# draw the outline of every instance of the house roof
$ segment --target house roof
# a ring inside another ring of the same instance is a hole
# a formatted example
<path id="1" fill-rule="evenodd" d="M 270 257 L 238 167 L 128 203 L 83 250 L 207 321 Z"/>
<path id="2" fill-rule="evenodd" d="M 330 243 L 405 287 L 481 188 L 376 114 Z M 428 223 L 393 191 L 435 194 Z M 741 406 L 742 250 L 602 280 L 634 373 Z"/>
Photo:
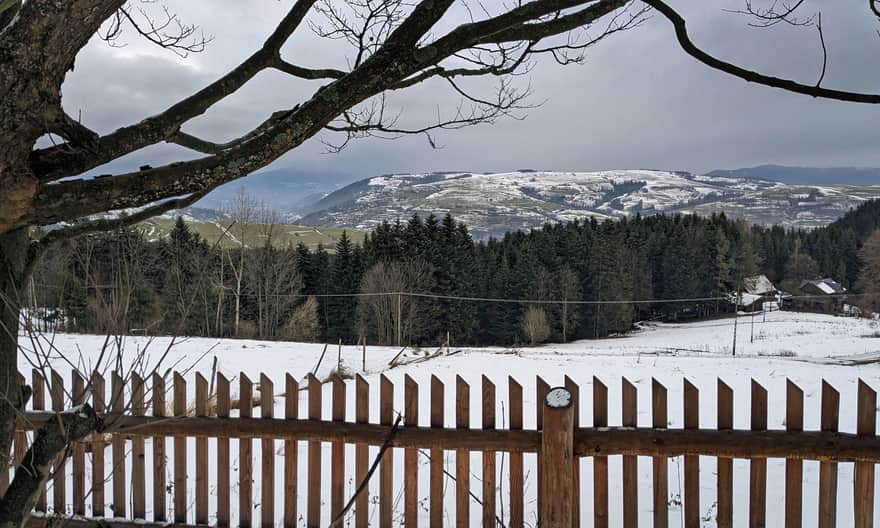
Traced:
<path id="1" fill-rule="evenodd" d="M 748 277 L 743 279 L 743 288 L 746 293 L 754 295 L 762 295 L 776 292 L 776 288 L 768 278 L 764 275 L 756 275 L 758 276 Z"/>
<path id="2" fill-rule="evenodd" d="M 822 278 L 824 279 L 810 280 L 805 280 L 801 282 L 800 289 L 803 289 L 807 286 L 812 286 L 824 294 L 831 295 L 838 295 L 846 293 L 846 289 L 842 287 L 839 283 L 830 278 Z"/>

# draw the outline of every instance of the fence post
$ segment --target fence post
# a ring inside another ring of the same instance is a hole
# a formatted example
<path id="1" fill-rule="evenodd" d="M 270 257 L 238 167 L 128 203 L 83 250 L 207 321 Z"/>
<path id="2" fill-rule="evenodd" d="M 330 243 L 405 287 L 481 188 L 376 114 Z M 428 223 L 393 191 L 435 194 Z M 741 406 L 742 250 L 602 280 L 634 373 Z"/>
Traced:
<path id="1" fill-rule="evenodd" d="M 573 400 L 571 392 L 563 387 L 557 387 L 550 390 L 544 399 L 543 422 L 541 453 L 542 460 L 539 484 L 542 490 L 542 500 L 539 513 L 540 526 L 558 526 L 567 527 L 572 525 L 573 499 L 573 461 L 574 457 L 573 444 L 574 423 L 573 416 Z"/>

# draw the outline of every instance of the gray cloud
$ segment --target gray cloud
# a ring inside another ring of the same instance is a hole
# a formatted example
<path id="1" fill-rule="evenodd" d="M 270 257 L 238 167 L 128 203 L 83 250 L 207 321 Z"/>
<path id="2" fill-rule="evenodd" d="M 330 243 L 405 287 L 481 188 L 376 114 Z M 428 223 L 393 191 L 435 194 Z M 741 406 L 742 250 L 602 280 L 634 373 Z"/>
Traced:
<path id="1" fill-rule="evenodd" d="M 585 65 L 564 67 L 545 62 L 538 65 L 527 80 L 535 90 L 534 102 L 546 101 L 523 121 L 503 120 L 494 125 L 439 134 L 442 149 L 432 150 L 423 138 L 413 137 L 390 142 L 372 139 L 357 142 L 339 155 L 327 155 L 316 137 L 274 164 L 346 172 L 358 177 L 387 172 L 464 169 L 497 170 L 529 167 L 550 169 L 663 168 L 700 171 L 765 163 L 880 166 L 876 129 L 880 108 L 812 99 L 746 83 L 696 63 L 677 48 L 670 25 L 657 14 L 641 28 L 614 37 L 594 48 Z M 180 4 L 181 16 L 198 22 L 215 38 L 206 52 L 183 60 L 151 47 L 129 35 L 126 48 L 114 49 L 97 40 L 84 50 L 64 87 L 64 106 L 75 115 L 81 109 L 84 122 L 103 132 L 136 121 L 163 108 L 216 78 L 259 46 L 290 2 L 247 2 L 228 0 L 194 0 Z M 800 29 L 781 26 L 767 30 L 749 29 L 744 18 L 721 10 L 742 7 L 737 1 L 682 6 L 695 40 L 719 56 L 776 75 L 815 83 L 821 59 L 815 28 Z M 829 66 L 824 86 L 880 92 L 876 29 L 861 4 L 820 3 L 829 50 Z M 228 139 L 254 126 L 273 110 L 289 107 L 308 96 L 317 84 L 293 80 L 273 72 L 264 72 L 241 91 L 186 127 L 214 141 Z M 452 109 L 456 101 L 441 83 L 428 84 L 394 97 L 409 122 L 429 121 L 438 109 Z M 296 36 L 285 49 L 285 55 L 307 65 L 342 66 L 345 58 L 338 43 L 323 43 L 307 33 Z M 143 163 L 159 164 L 196 155 L 174 147 L 156 146 L 113 163 L 111 170 L 125 170 Z"/>

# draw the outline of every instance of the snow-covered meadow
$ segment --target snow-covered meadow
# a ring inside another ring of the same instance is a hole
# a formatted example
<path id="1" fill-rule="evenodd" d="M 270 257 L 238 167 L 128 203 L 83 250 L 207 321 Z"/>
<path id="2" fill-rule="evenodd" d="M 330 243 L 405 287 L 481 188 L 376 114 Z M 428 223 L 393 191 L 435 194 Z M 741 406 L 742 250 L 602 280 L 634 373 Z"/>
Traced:
<path id="1" fill-rule="evenodd" d="M 494 348 L 462 349 L 452 346 L 450 354 L 419 361 L 435 350 L 407 351 L 400 366 L 389 368 L 389 361 L 399 352 L 399 348 L 367 346 L 365 372 L 360 347 L 330 345 L 316 375 L 323 380 L 340 361 L 350 372 L 362 374 L 370 383 L 371 421 L 378 422 L 378 378 L 381 373 L 396 383 L 395 409 L 403 409 L 402 377 L 409 375 L 421 384 L 419 415 L 426 426 L 429 413 L 429 380 L 433 374 L 445 382 L 445 425 L 454 426 L 455 378 L 458 374 L 471 384 L 471 423 L 479 426 L 482 401 L 479 389 L 482 374 L 496 384 L 498 427 L 506 426 L 508 376 L 516 378 L 524 387 L 525 428 L 535 427 L 535 375 L 539 375 L 551 385 L 559 385 L 567 375 L 581 386 L 580 424 L 592 424 L 592 380 L 595 375 L 609 387 L 609 424 L 620 425 L 620 382 L 622 375 L 638 387 L 639 426 L 650 426 L 650 384 L 653 377 L 669 388 L 669 427 L 682 427 L 682 380 L 687 379 L 700 389 L 700 426 L 715 428 L 715 381 L 720 378 L 735 390 L 734 424 L 738 428 L 749 427 L 749 384 L 753 378 L 769 390 L 769 428 L 784 429 L 786 378 L 798 384 L 805 392 L 805 429 L 819 429 L 819 388 L 823 378 L 841 391 L 840 430 L 854 433 L 856 380 L 862 379 L 877 391 L 880 386 L 880 325 L 877 321 L 785 312 L 738 318 L 737 355 L 732 357 L 733 319 L 723 319 L 682 324 L 645 324 L 626 337 L 517 349 Z M 169 348 L 170 338 L 126 337 L 123 346 L 125 366 L 146 348 L 149 365 L 168 350 L 162 367 L 188 372 L 190 394 L 194 393 L 193 371 L 209 376 L 216 357 L 218 370 L 231 379 L 243 371 L 255 382 L 263 372 L 274 382 L 276 394 L 283 391 L 285 372 L 301 380 L 316 367 L 324 345 L 196 338 L 179 339 Z M 38 356 L 46 358 L 68 380 L 72 365 L 59 356 L 73 357 L 83 371 L 89 371 L 104 342 L 104 336 L 57 334 L 23 346 L 22 371 Z M 782 525 L 784 461 L 775 459 L 768 462 L 768 526 Z M 701 510 L 705 526 L 714 526 L 715 500 L 715 459 L 701 458 Z M 734 525 L 746 524 L 748 508 L 748 460 L 734 461 Z M 804 526 L 817 525 L 818 462 L 804 462 Z M 839 526 L 852 526 L 852 464 L 840 464 L 838 504 Z M 639 500 L 640 524 L 651 524 L 651 459 L 639 458 Z M 670 459 L 670 525 L 681 526 L 681 459 Z M 621 524 L 621 457 L 610 457 L 611 526 Z M 592 460 L 586 457 L 581 461 L 582 526 L 592 526 Z M 536 476 L 533 455 L 526 455 L 526 518 L 532 526 L 535 521 Z M 427 524 L 428 486 L 427 457 L 420 457 L 420 523 Z M 499 514 L 507 522 L 506 456 L 498 455 Z M 305 516 L 306 444 L 299 442 L 300 523 Z M 402 453 L 395 453 L 395 515 L 402 515 Z M 283 457 L 276 456 L 276 524 L 281 520 Z M 454 480 L 446 479 L 446 525 L 455 525 Z M 481 496 L 481 454 L 471 454 L 472 493 Z M 232 440 L 233 524 L 237 521 L 237 444 Z M 254 441 L 254 502 L 260 500 L 260 444 Z M 354 448 L 347 447 L 346 492 L 351 494 L 356 486 L 353 472 Z M 378 525 L 377 481 L 371 484 L 370 523 Z M 323 482 L 323 525 L 329 524 L 329 478 Z M 346 403 L 349 420 L 354 416 L 354 390 L 349 380 Z M 330 445 L 324 444 L 322 472 L 330 474 Z M 324 385 L 324 419 L 329 419 L 330 385 Z M 471 524 L 479 524 L 480 506 L 474 499 L 471 506 Z M 446 453 L 446 468 L 454 475 L 455 453 Z M 300 392 L 300 416 L 304 418 L 308 394 Z M 283 416 L 283 397 L 276 398 L 276 416 Z M 212 439 L 210 479 L 213 483 L 215 471 Z M 196 470 L 190 453 L 190 488 Z M 147 470 L 147 494 L 152 490 L 151 471 Z M 283 454 L 283 442 L 275 441 L 276 454 Z M 217 491 L 211 487 L 212 512 Z M 259 508 L 254 509 L 254 523 L 259 523 Z M 168 457 L 173 451 L 172 441 L 167 442 Z M 880 524 L 880 504 L 874 518 Z M 189 440 L 189 450 L 194 452 L 194 439 Z M 147 461 L 152 454 L 147 440 Z"/>

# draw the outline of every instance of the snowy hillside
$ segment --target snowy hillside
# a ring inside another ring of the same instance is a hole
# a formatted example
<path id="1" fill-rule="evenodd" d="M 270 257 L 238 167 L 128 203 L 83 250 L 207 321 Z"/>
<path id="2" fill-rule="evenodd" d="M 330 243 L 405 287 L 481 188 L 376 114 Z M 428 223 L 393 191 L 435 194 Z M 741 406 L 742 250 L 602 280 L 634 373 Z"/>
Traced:
<path id="1" fill-rule="evenodd" d="M 796 186 L 762 180 L 693 175 L 689 173 L 645 170 L 618 170 L 595 172 L 559 172 L 525 171 L 502 173 L 442 173 L 386 175 L 356 182 L 329 195 L 313 206 L 314 212 L 300 220 L 305 224 L 369 228 L 384 220 L 406 219 L 414 213 L 442 215 L 449 212 L 469 226 L 478 238 L 501 234 L 511 230 L 538 227 L 548 222 L 557 222 L 594 217 L 600 219 L 674 212 L 706 214 L 722 211 L 736 217 L 744 217 L 755 223 L 805 227 L 815 227 L 829 223 L 865 200 L 880 196 L 880 186 Z"/>

